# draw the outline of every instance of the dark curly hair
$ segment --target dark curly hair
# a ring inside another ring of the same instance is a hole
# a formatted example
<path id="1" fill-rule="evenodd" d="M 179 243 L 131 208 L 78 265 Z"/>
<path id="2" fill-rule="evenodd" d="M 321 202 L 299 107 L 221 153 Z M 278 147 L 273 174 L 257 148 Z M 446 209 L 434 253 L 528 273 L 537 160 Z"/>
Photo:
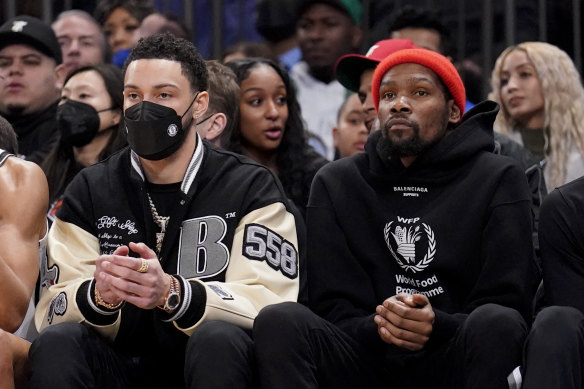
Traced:
<path id="1" fill-rule="evenodd" d="M 124 78 L 128 66 L 131 62 L 142 59 L 161 59 L 175 61 L 180 63 L 182 74 L 189 80 L 193 92 L 204 91 L 208 90 L 208 73 L 205 60 L 191 42 L 168 33 L 156 34 L 145 38 L 141 38 L 124 63 L 123 70 Z"/>
<path id="2" fill-rule="evenodd" d="M 13 154 L 17 154 L 18 149 L 18 145 L 17 136 L 11 124 L 4 117 L 0 116 L 0 148 L 8 152 Z"/>
<path id="3" fill-rule="evenodd" d="M 148 0 L 100 0 L 97 4 L 94 13 L 95 20 L 96 19 L 102 27 L 111 13 L 118 8 L 123 8 L 140 22 L 147 16 L 157 11 L 152 1 Z"/>
<path id="4" fill-rule="evenodd" d="M 248 78 L 254 68 L 261 66 L 268 66 L 275 70 L 282 80 L 286 88 L 287 96 L 288 118 L 286 122 L 282 140 L 277 151 L 277 158 L 278 176 L 288 197 L 303 211 L 307 203 L 311 183 L 317 170 L 326 163 L 325 159 L 319 156 L 311 147 L 307 145 L 300 107 L 296 97 L 295 90 L 286 71 L 275 62 L 265 58 L 255 58 L 251 57 L 232 61 L 225 64 L 232 69 L 237 77 L 239 85 Z M 229 141 L 224 147 L 229 150 L 238 153 L 242 153 L 242 135 L 239 121 L 230 136 Z"/>
<path id="5" fill-rule="evenodd" d="M 443 54 L 447 52 L 449 48 L 447 46 L 449 39 L 449 31 L 445 24 L 442 21 L 439 14 L 433 10 L 406 5 L 393 13 L 388 23 L 389 27 L 387 32 L 390 36 L 395 31 L 407 28 L 416 28 L 434 30 L 440 35 L 440 49 Z"/>

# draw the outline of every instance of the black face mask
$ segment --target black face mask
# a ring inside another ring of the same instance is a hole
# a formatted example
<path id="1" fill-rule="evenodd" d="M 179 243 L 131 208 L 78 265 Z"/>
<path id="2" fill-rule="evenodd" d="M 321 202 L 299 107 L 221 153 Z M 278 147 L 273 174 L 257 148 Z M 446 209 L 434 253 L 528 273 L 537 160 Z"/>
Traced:
<path id="1" fill-rule="evenodd" d="M 62 141 L 76 147 L 81 147 L 90 143 L 98 132 L 100 125 L 100 119 L 98 113 L 110 110 L 112 108 L 96 111 L 91 105 L 69 99 L 65 102 L 57 107 L 57 115 L 56 117 L 58 126 L 61 132 Z"/>
<path id="2" fill-rule="evenodd" d="M 131 149 L 141 157 L 148 160 L 160 160 L 166 158 L 174 153 L 184 143 L 186 132 L 182 125 L 182 116 L 178 116 L 174 109 L 161 105 L 147 101 L 142 101 L 125 110 L 125 120 L 128 143 Z M 194 102 L 198 93 L 184 113 L 186 114 Z M 185 127 L 188 130 L 192 122 L 192 117 Z"/>

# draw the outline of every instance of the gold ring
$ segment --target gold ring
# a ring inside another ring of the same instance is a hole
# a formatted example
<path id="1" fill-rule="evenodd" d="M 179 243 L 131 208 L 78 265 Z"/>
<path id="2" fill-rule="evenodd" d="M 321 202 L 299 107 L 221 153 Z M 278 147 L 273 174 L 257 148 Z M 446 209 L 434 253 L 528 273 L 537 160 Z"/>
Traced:
<path id="1" fill-rule="evenodd" d="M 148 261 L 146 259 L 142 258 L 141 259 L 141 266 L 136 270 L 141 273 L 145 273 L 148 271 L 149 265 Z"/>

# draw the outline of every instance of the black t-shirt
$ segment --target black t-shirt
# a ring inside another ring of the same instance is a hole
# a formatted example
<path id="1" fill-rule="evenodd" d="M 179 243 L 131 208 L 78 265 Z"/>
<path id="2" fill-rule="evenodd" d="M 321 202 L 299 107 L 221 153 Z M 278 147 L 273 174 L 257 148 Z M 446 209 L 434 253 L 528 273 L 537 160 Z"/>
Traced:
<path id="1" fill-rule="evenodd" d="M 147 189 L 159 216 L 165 217 L 171 214 L 171 205 L 177 203 L 177 201 L 180 197 L 180 190 L 181 182 L 169 184 L 155 184 L 147 182 Z"/>

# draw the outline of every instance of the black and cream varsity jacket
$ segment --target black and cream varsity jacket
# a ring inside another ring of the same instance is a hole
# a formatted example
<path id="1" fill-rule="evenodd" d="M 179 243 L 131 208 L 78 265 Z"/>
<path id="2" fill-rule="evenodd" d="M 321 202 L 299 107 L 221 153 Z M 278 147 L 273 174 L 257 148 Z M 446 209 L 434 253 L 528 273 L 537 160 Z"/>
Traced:
<path id="1" fill-rule="evenodd" d="M 154 250 L 157 230 L 149 206 L 145 180 L 138 156 L 127 147 L 106 160 L 81 171 L 67 189 L 64 200 L 49 234 L 49 254 L 42 281 L 43 290 L 34 320 L 39 331 L 52 324 L 70 321 L 87 323 L 103 335 L 121 345 L 131 345 L 133 353 L 144 338 L 171 347 L 207 320 L 222 320 L 250 329 L 259 310 L 267 305 L 284 301 L 296 301 L 299 293 L 299 255 L 303 255 L 304 238 L 296 210 L 286 198 L 278 180 L 270 171 L 247 158 L 214 147 L 199 137 L 196 149 L 180 187 L 180 194 L 171 209 L 170 220 L 159 257 L 164 270 L 180 279 L 183 292 L 181 305 L 170 315 L 159 309 L 144 310 L 127 303 L 118 311 L 107 311 L 96 305 L 93 297 L 95 261 L 99 255 L 111 253 L 119 246 L 142 241 Z"/>

